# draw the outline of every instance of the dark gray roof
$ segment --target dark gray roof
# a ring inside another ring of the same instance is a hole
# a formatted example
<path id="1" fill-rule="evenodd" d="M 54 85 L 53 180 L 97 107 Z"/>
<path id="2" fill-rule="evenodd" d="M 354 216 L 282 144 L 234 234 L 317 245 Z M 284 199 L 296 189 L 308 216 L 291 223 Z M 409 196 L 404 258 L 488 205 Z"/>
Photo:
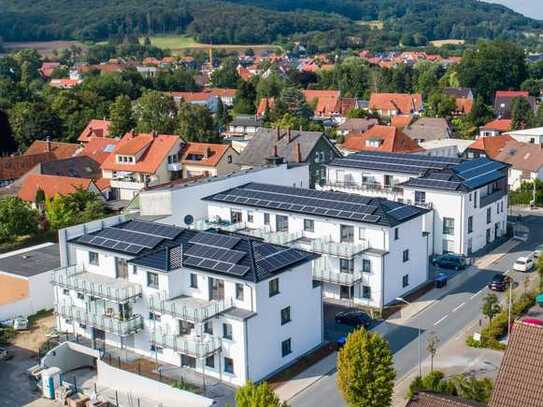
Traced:
<path id="1" fill-rule="evenodd" d="M 48 175 L 65 176 L 70 177 L 90 179 L 97 179 L 102 177 L 102 172 L 100 168 L 100 163 L 86 156 L 78 156 L 65 159 L 51 161 L 41 164 L 41 174 Z"/>
<path id="2" fill-rule="evenodd" d="M 291 130 L 289 135 L 289 131 L 285 129 L 277 130 L 279 129 L 259 128 L 235 162 L 244 165 L 258 165 L 267 164 L 267 159 L 274 155 L 274 147 L 277 146 L 277 155 L 283 158 L 285 162 L 293 163 L 298 162 L 297 151 L 299 144 L 301 155 L 301 162 L 306 162 L 314 148 L 321 139 L 325 139 L 329 144 L 331 149 L 337 157 L 342 156 L 333 145 L 328 141 L 326 136 L 321 132 Z"/>
<path id="3" fill-rule="evenodd" d="M 58 268 L 61 266 L 59 248 L 58 244 L 55 244 L 22 253 L 2 258 L 0 258 L 0 271 L 24 277 L 29 277 L 53 270 Z"/>
<path id="4" fill-rule="evenodd" d="M 244 206 L 283 211 L 319 217 L 333 218 L 355 222 L 374 224 L 384 226 L 394 226 L 422 215 L 429 211 L 426 209 L 388 200 L 384 198 L 368 197 L 340 192 L 324 191 L 255 183 L 250 183 L 203 198 L 203 200 L 226 203 L 238 206 Z"/>
<path id="5" fill-rule="evenodd" d="M 236 307 L 233 307 L 222 313 L 223 316 L 226 316 L 232 318 L 242 320 L 246 320 L 257 314 L 254 312 L 249 310 Z"/>
<path id="6" fill-rule="evenodd" d="M 234 117 L 234 118 L 230 124 L 230 125 L 237 126 L 248 127 L 252 126 L 257 127 L 261 127 L 263 124 L 263 120 L 257 118 L 253 115 L 241 115 Z"/>
<path id="7" fill-rule="evenodd" d="M 428 118 L 421 118 L 404 128 L 403 132 L 411 138 L 419 142 L 444 139 L 451 137 L 451 129 L 446 119 L 442 118 Z"/>
<path id="8" fill-rule="evenodd" d="M 200 231 L 186 229 L 174 226 L 139 220 L 132 220 L 73 239 L 71 243 L 134 256 L 129 262 L 141 266 L 165 272 L 184 267 L 253 282 L 261 281 L 272 277 L 295 266 L 316 259 L 318 255 L 301 250 L 268 243 L 256 238 L 216 230 Z"/>
<path id="9" fill-rule="evenodd" d="M 354 119 L 348 119 L 342 124 L 337 128 L 340 130 L 352 132 L 357 132 L 361 133 L 366 131 L 372 126 L 378 124 L 378 119 L 352 118 Z"/>
<path id="10" fill-rule="evenodd" d="M 494 111 L 500 118 L 505 119 L 511 119 L 512 111 L 512 107 L 513 101 L 515 97 L 509 96 L 496 96 L 494 103 Z M 532 95 L 526 98 L 526 99 L 534 112 L 536 108 L 536 100 Z"/>
<path id="11" fill-rule="evenodd" d="M 469 95 L 473 96 L 472 91 L 470 88 L 453 87 L 446 87 L 444 90 L 444 94 L 455 98 L 467 98 L 471 96 Z"/>

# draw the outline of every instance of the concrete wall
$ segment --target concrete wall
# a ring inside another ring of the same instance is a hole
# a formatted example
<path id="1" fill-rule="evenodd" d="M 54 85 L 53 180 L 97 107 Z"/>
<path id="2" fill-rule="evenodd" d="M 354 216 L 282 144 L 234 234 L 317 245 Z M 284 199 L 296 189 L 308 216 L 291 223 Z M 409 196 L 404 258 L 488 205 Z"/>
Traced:
<path id="1" fill-rule="evenodd" d="M 97 363 L 97 385 L 112 388 L 120 392 L 129 393 L 135 396 L 144 398 L 154 400 L 164 407 L 176 407 L 180 406 L 187 407 L 207 407 L 213 405 L 213 400 L 185 391 L 174 388 L 169 385 L 113 367 L 99 360 Z"/>
<path id="2" fill-rule="evenodd" d="M 75 369 L 84 367 L 95 366 L 96 360 L 99 356 L 99 351 L 88 348 L 75 343 L 65 342 L 50 350 L 41 360 L 40 365 L 45 368 L 54 367 L 58 367 L 65 373 Z"/>
<path id="3" fill-rule="evenodd" d="M 1 272 L 0 273 L 18 284 L 19 280 L 21 285 L 26 285 L 28 293 L 26 297 L 16 301 L 0 305 L 0 320 L 11 319 L 20 316 L 28 316 L 45 309 L 52 309 L 54 306 L 54 293 L 53 288 L 50 282 L 52 276 L 51 272 L 42 273 L 28 278 Z"/>

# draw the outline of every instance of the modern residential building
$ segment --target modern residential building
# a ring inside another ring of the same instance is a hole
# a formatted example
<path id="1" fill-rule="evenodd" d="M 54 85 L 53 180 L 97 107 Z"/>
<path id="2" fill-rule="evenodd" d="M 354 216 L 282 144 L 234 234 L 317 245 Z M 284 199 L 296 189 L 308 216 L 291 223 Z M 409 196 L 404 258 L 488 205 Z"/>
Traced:
<path id="1" fill-rule="evenodd" d="M 323 343 L 321 287 L 312 283 L 311 263 L 319 256 L 301 250 L 264 242 L 258 239 L 213 230 L 198 231 L 138 220 L 125 221 L 121 216 L 59 231 L 62 267 L 55 272 L 52 281 L 55 288 L 57 327 L 60 331 L 72 333 L 91 339 L 95 348 L 104 346 L 121 348 L 168 365 L 181 366 L 237 386 L 265 379 Z"/>
<path id="2" fill-rule="evenodd" d="M 425 216 L 430 210 L 384 199 L 341 193 L 266 184 L 250 183 L 213 194 L 203 200 L 208 202 L 208 222 L 237 230 L 238 233 L 251 235 L 269 242 L 283 244 L 321 254 L 320 258 L 313 263 L 313 279 L 323 284 L 323 294 L 326 300 L 358 305 L 380 310 L 399 296 L 407 295 L 428 280 L 428 260 L 430 255 L 432 216 Z"/>
<path id="3" fill-rule="evenodd" d="M 508 164 L 483 158 L 473 160 L 412 154 L 372 152 L 355 153 L 343 159 L 336 159 L 327 166 L 327 180 L 322 189 L 349 192 L 364 195 L 385 197 L 397 201 L 432 208 L 433 218 L 433 230 L 429 230 L 433 238 L 433 248 L 430 253 L 439 254 L 451 252 L 468 255 L 484 247 L 505 233 L 507 225 L 508 186 L 507 179 Z"/>
<path id="4" fill-rule="evenodd" d="M 237 151 L 227 144 L 199 143 L 190 142 L 185 145 L 181 153 L 181 159 L 183 178 L 189 178 L 203 176 L 215 176 L 229 174 L 240 167 L 234 161 L 239 155 Z"/>
<path id="5" fill-rule="evenodd" d="M 425 150 L 421 154 L 433 156 L 452 157 L 464 157 L 467 149 L 472 144 L 472 140 L 468 140 L 452 138 L 448 138 L 446 139 L 432 140 L 420 143 L 420 146 Z"/>
<path id="6" fill-rule="evenodd" d="M 504 134 L 511 136 L 516 140 L 520 142 L 527 143 L 538 144 L 543 145 L 543 127 L 534 128 L 512 131 L 507 132 Z"/>

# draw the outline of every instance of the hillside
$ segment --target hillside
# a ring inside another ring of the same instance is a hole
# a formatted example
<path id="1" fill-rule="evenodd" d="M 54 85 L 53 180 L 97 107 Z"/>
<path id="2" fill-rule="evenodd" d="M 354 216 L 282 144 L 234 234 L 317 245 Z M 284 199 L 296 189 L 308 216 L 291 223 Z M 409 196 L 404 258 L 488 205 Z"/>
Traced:
<path id="1" fill-rule="evenodd" d="M 410 45 L 421 45 L 429 40 L 451 38 L 471 40 L 481 38 L 521 38 L 522 32 L 543 29 L 543 22 L 530 19 L 499 5 L 485 3 L 474 0 L 229 0 L 39 0 L 0 0 L 0 36 L 6 41 L 37 41 L 57 39 L 103 40 L 112 35 L 128 33 L 188 33 L 200 42 L 229 43 L 267 43 L 297 34 L 330 32 L 335 45 L 344 45 L 345 38 L 355 38 L 358 44 L 384 46 L 401 42 Z M 386 24 L 382 32 L 371 31 L 369 27 L 356 23 L 362 20 L 382 20 Z"/>

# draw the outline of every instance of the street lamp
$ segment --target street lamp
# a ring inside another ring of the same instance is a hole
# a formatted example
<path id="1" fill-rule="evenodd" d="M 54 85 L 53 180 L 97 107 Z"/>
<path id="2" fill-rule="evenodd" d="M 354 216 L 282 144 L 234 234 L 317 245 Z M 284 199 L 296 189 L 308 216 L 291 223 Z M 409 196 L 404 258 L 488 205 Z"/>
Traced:
<path id="1" fill-rule="evenodd" d="M 419 325 L 418 328 L 418 363 L 419 377 L 422 377 L 421 360 L 421 329 Z M 397 301 L 410 305 L 411 303 L 401 297 L 397 297 L 396 300 Z"/>

